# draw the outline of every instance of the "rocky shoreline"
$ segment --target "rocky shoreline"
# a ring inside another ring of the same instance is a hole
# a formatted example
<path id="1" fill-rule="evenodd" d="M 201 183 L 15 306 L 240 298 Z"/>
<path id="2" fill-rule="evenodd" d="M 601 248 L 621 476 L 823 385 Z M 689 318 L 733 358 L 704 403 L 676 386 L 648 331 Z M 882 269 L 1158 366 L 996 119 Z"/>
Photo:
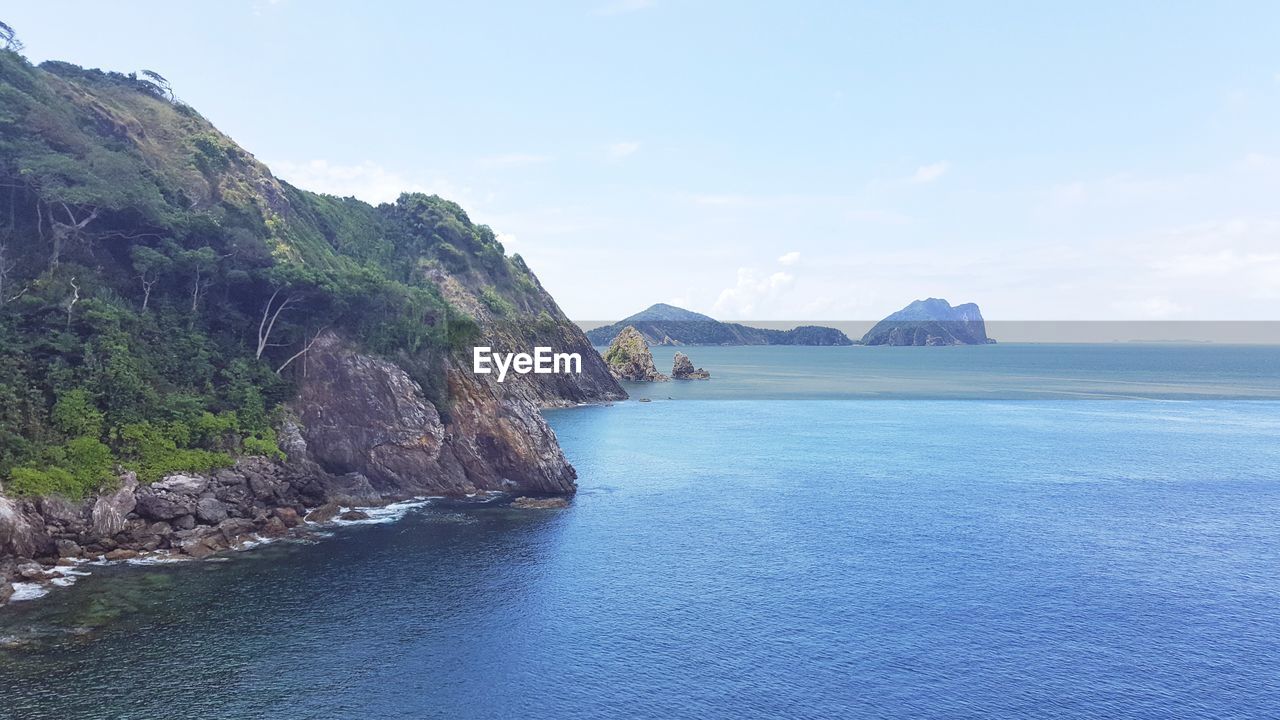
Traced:
<path id="1" fill-rule="evenodd" d="M 539 408 L 548 404 L 501 389 L 464 371 L 452 360 L 442 367 L 450 396 L 452 416 L 446 420 L 413 379 L 395 363 L 359 351 L 331 333 L 316 342 L 298 397 L 288 407 L 291 415 L 277 431 L 285 458 L 241 457 L 234 466 L 207 474 L 173 473 L 152 484 L 140 483 L 134 473 L 123 473 L 113 489 L 76 502 L 58 497 L 12 498 L 0 494 L 0 606 L 13 597 L 13 582 L 51 584 L 68 581 L 66 568 L 88 561 L 123 562 L 157 554 L 197 560 L 260 540 L 284 537 L 306 525 L 342 519 L 359 520 L 362 509 L 429 496 L 462 498 L 496 493 L 522 499 L 516 506 L 533 508 L 561 506 L 538 498 L 571 496 L 576 491 L 576 472 L 563 455 Z"/>
<path id="2" fill-rule="evenodd" d="M 122 476 L 118 491 L 76 504 L 52 497 L 18 503 L 0 498 L 0 513 L 16 512 L 45 519 L 46 537 L 7 538 L 30 554 L 0 558 L 0 606 L 44 596 L 57 587 L 71 586 L 78 577 L 90 574 L 81 566 L 135 563 L 197 561 L 279 540 L 305 540 L 322 535 L 327 527 L 368 522 L 386 522 L 385 511 L 401 505 L 397 519 L 407 508 L 445 497 L 387 497 L 372 503 L 349 498 L 312 504 L 325 496 L 320 484 L 291 477 L 287 466 L 258 457 L 242 459 L 235 467 L 208 476 L 177 474 L 147 486 L 139 485 L 132 472 Z M 478 493 L 484 505 L 498 502 L 515 509 L 538 510 L 567 508 L 569 499 L 555 496 L 513 496 L 497 491 Z"/>

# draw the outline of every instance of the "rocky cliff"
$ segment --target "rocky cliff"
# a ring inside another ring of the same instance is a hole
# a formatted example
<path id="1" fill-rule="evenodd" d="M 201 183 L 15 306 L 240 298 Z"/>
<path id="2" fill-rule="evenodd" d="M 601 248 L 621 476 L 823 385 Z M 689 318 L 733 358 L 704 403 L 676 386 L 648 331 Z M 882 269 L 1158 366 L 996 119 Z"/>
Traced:
<path id="1" fill-rule="evenodd" d="M 984 321 L 977 305 L 971 302 L 953 307 L 945 300 L 936 298 L 915 301 L 903 309 L 888 316 L 865 334 L 861 342 L 866 345 L 918 346 L 972 345 L 995 343 L 986 334 Z"/>
<path id="2" fill-rule="evenodd" d="M 616 379 L 634 382 L 660 382 L 670 379 L 657 370 L 654 364 L 651 351 L 643 335 L 633 327 L 628 326 L 622 329 L 613 340 L 603 357 L 610 371 Z"/>
<path id="3" fill-rule="evenodd" d="M 508 256 L 491 229 L 471 222 L 459 206 L 434 196 L 409 195 L 380 206 L 310 193 L 287 185 L 192 110 L 149 81 L 52 62 L 36 68 L 11 51 L 0 51 L 0 91 L 7 103 L 0 125 L 0 178 L 8 189 L 0 211 L 0 282 L 8 283 L 0 295 L 0 605 L 12 579 L 48 580 L 55 563 L 81 557 L 125 559 L 137 553 L 167 551 L 201 558 L 255 534 L 276 535 L 334 514 L 339 505 L 374 505 L 422 495 L 463 496 L 490 490 L 532 496 L 573 494 L 576 475 L 538 409 L 621 399 L 627 396 L 580 329 L 567 319 L 520 256 Z M 470 372 L 470 350 L 479 344 L 505 352 L 530 352 L 536 345 L 581 354 L 582 373 L 509 376 L 504 383 Z"/>

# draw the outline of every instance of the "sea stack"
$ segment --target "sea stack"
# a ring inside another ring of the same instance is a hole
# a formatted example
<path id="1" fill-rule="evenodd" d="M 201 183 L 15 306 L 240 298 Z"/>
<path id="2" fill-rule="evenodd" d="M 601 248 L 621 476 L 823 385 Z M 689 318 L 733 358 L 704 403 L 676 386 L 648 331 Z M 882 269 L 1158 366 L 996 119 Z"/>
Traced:
<path id="1" fill-rule="evenodd" d="M 903 309 L 888 316 L 864 335 L 861 342 L 865 345 L 916 346 L 977 345 L 995 343 L 986 335 L 985 324 L 978 306 L 972 302 L 952 307 L 946 300 L 936 298 L 915 301 Z"/>
<path id="2" fill-rule="evenodd" d="M 658 372 L 654 364 L 649 346 L 643 335 L 632 326 L 627 326 L 615 337 L 603 357 L 615 379 L 635 382 L 645 382 L 668 381 L 668 377 Z"/>
<path id="3" fill-rule="evenodd" d="M 711 373 L 701 368 L 695 368 L 689 357 L 682 352 L 676 352 L 674 358 L 672 377 L 678 379 L 694 380 L 705 379 L 709 379 Z"/>

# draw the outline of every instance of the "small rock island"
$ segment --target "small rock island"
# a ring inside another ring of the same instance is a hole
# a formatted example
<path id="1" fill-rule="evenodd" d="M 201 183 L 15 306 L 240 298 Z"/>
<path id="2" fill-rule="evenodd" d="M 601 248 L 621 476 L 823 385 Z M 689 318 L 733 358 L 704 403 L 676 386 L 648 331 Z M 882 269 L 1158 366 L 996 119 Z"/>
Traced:
<path id="1" fill-rule="evenodd" d="M 676 352 L 674 358 L 672 377 L 676 379 L 695 380 L 704 380 L 710 378 L 710 373 L 702 368 L 695 368 L 688 355 L 682 352 Z"/>
<path id="2" fill-rule="evenodd" d="M 890 315 L 878 323 L 864 335 L 861 341 L 864 345 L 911 346 L 936 346 L 992 344 L 996 341 L 987 336 L 984 321 L 978 306 L 972 302 L 952 307 L 945 299 L 930 298 L 923 300 L 916 300 L 903 309 Z"/>
<path id="3" fill-rule="evenodd" d="M 616 379 L 634 382 L 661 382 L 670 379 L 656 370 L 649 346 L 643 335 L 633 326 L 626 326 L 616 336 L 603 356 L 609 370 Z"/>

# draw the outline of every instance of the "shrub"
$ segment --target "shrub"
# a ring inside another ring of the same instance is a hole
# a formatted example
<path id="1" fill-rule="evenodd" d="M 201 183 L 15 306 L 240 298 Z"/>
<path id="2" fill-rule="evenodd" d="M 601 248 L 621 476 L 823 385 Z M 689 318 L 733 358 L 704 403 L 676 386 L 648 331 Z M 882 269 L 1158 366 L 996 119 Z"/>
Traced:
<path id="1" fill-rule="evenodd" d="M 101 434 L 103 415 L 97 408 L 87 391 L 83 389 L 74 389 L 61 394 L 54 406 L 52 413 L 53 424 L 59 431 L 72 436 L 97 436 Z"/>
<path id="2" fill-rule="evenodd" d="M 30 467 L 17 467 L 10 472 L 10 480 L 5 489 L 8 493 L 19 496 L 35 496 L 60 495 L 71 498 L 79 497 L 79 490 L 76 482 L 71 473 L 59 467 L 52 467 L 42 470 Z"/>

